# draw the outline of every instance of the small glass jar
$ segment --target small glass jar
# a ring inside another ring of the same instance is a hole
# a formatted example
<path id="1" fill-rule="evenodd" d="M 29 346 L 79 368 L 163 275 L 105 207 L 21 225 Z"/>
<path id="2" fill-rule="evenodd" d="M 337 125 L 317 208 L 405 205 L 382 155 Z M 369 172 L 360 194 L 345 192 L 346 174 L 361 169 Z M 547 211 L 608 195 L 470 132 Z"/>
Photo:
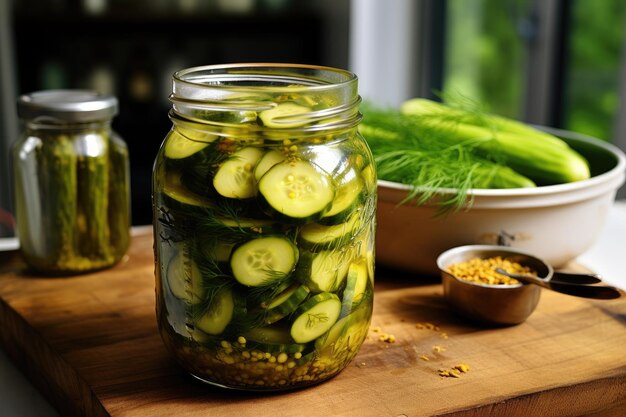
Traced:
<path id="1" fill-rule="evenodd" d="M 153 190 L 158 328 L 168 349 L 187 372 L 206 383 L 241 390 L 280 390 L 301 387 L 324 381 L 341 371 L 356 355 L 367 334 L 373 306 L 376 175 L 371 153 L 356 127 L 361 120 L 356 76 L 350 72 L 326 67 L 279 64 L 241 64 L 191 68 L 174 73 L 171 118 L 173 126 L 162 145 L 154 165 Z"/>
<path id="2" fill-rule="evenodd" d="M 130 216 L 129 163 L 127 145 L 111 128 L 111 120 L 117 112 L 117 101 L 115 97 L 82 90 L 47 90 L 20 96 L 16 105 L 22 125 L 21 133 L 13 148 L 14 182 L 17 230 L 23 256 L 30 267 L 39 272 L 50 274 L 74 274 L 105 268 L 113 265 L 123 257 L 130 243 Z"/>

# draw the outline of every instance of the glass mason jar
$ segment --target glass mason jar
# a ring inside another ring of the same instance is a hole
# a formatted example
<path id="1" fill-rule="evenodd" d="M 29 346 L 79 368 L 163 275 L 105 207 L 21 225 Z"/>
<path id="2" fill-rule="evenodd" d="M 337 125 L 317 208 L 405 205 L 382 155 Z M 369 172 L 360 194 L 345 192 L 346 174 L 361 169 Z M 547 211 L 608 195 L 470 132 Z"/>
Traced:
<path id="1" fill-rule="evenodd" d="M 73 274 L 109 267 L 120 260 L 129 246 L 130 213 L 128 148 L 121 138 L 111 130 L 111 121 L 117 110 L 117 101 L 114 97 L 83 90 L 47 90 L 20 96 L 16 105 L 21 122 L 21 133 L 13 149 L 14 183 L 17 230 L 23 255 L 30 267 L 40 272 L 52 274 Z"/>
<path id="2" fill-rule="evenodd" d="M 376 174 L 370 150 L 356 128 L 361 119 L 356 76 L 346 71 L 305 65 L 243 64 L 191 68 L 174 73 L 171 118 L 173 126 L 163 143 L 154 166 L 153 199 L 155 239 L 157 314 L 160 332 L 167 347 L 185 370 L 200 380 L 219 386 L 247 390 L 279 390 L 300 387 L 326 380 L 341 371 L 353 359 L 366 336 L 372 312 L 376 191 Z"/>

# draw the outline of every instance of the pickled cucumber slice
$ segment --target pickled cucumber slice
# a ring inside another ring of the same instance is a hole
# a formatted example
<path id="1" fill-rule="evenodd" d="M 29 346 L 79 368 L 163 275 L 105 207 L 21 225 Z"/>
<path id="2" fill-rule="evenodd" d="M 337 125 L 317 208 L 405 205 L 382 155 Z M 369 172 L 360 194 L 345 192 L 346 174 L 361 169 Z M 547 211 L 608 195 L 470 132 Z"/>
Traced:
<path id="1" fill-rule="evenodd" d="M 258 163 L 254 171 L 254 176 L 258 183 L 261 178 L 270 168 L 286 159 L 286 155 L 282 152 L 275 150 L 270 151 L 265 153 Z"/>
<path id="2" fill-rule="evenodd" d="M 225 329 L 232 319 L 235 307 L 235 303 L 232 291 L 230 288 L 224 288 L 215 295 L 211 301 L 211 303 L 195 323 L 195 326 L 200 330 L 207 334 L 214 335 L 221 334 Z"/>
<path id="3" fill-rule="evenodd" d="M 226 242 L 222 242 L 218 241 L 215 247 L 214 252 L 214 259 L 218 265 L 222 264 L 226 264 L 230 259 L 231 254 L 235 244 Z"/>
<path id="4" fill-rule="evenodd" d="M 303 160 L 285 161 L 275 165 L 259 180 L 259 192 L 272 211 L 281 215 L 287 220 L 298 222 L 306 222 L 320 218 L 333 201 L 335 192 L 330 176 L 314 164 Z"/>
<path id="5" fill-rule="evenodd" d="M 353 215 L 344 223 L 329 226 L 316 223 L 311 223 L 306 225 L 301 228 L 298 238 L 299 243 L 304 247 L 313 251 L 337 248 L 349 243 L 359 231 L 361 223 L 358 215 Z"/>
<path id="6" fill-rule="evenodd" d="M 371 185 L 375 187 L 377 182 L 377 175 L 375 169 L 374 164 L 371 163 L 366 166 L 365 166 L 361 172 L 361 175 L 364 180 L 365 184 Z"/>
<path id="7" fill-rule="evenodd" d="M 192 155 L 208 146 L 209 142 L 192 140 L 184 136 L 175 130 L 172 130 L 165 140 L 164 151 L 165 156 L 170 159 L 181 159 L 186 158 Z"/>
<path id="8" fill-rule="evenodd" d="M 316 340 L 315 347 L 320 357 L 326 357 L 335 361 L 340 355 L 353 352 L 360 346 L 366 337 L 369 329 L 371 314 L 371 305 L 358 308 L 357 310 L 338 320 L 326 334 Z"/>
<path id="9" fill-rule="evenodd" d="M 185 257 L 178 251 L 169 261 L 166 274 L 166 278 L 168 286 L 172 294 L 177 298 L 192 304 L 196 304 L 200 302 L 204 295 L 204 291 L 202 283 L 202 275 L 196 263 L 190 259 L 185 263 Z"/>
<path id="10" fill-rule="evenodd" d="M 338 319 L 341 308 L 341 302 L 335 294 L 329 293 L 322 293 L 316 295 L 307 301 L 300 307 L 296 311 L 294 315 L 296 318 L 291 327 L 291 336 L 294 341 L 298 343 L 307 343 L 316 339 L 328 331 Z"/>
<path id="11" fill-rule="evenodd" d="M 256 182 L 253 172 L 263 153 L 259 148 L 253 147 L 246 147 L 234 153 L 231 157 L 221 164 L 213 179 L 213 185 L 216 191 L 221 195 L 228 198 L 241 199 L 252 198 L 257 193 Z"/>
<path id="12" fill-rule="evenodd" d="M 264 315 L 264 322 L 267 324 L 271 324 L 283 318 L 294 311 L 307 297 L 309 293 L 309 289 L 305 286 L 297 283 L 289 287 L 273 299 L 267 306 Z"/>
<path id="13" fill-rule="evenodd" d="M 345 281 L 350 263 L 355 255 L 355 251 L 353 247 L 346 250 L 324 250 L 316 253 L 305 251 L 301 252 L 301 258 L 297 270 L 298 277 L 311 291 L 316 293 L 325 292 L 333 292 L 337 291 L 341 288 Z"/>
<path id="14" fill-rule="evenodd" d="M 200 207 L 210 207 L 214 204 L 208 199 L 196 194 L 185 187 L 181 181 L 181 174 L 177 172 L 168 172 L 165 177 L 164 183 L 162 189 L 164 194 L 168 196 L 171 199 L 179 203 L 186 205 Z"/>
<path id="15" fill-rule="evenodd" d="M 319 221 L 320 224 L 333 225 L 338 224 L 345 221 L 351 214 L 357 210 L 364 198 L 364 183 L 362 178 L 355 176 L 353 179 L 338 187 L 336 191 L 335 197 L 330 208 L 322 217 Z"/>
<path id="16" fill-rule="evenodd" d="M 259 327 L 254 328 L 248 331 L 243 334 L 246 340 L 246 345 L 263 352 L 278 353 L 284 352 L 287 353 L 295 353 L 304 351 L 307 344 L 295 343 L 290 334 L 288 327 L 273 325 L 271 326 Z"/>
<path id="17" fill-rule="evenodd" d="M 263 237 L 253 239 L 241 245 L 233 251 L 230 262 L 232 272 L 235 279 L 242 284 L 248 286 L 259 286 L 275 280 L 282 279 L 289 275 L 293 270 L 298 260 L 298 251 L 295 245 L 289 240 L 283 237 L 275 236 Z"/>
<path id="18" fill-rule="evenodd" d="M 303 116 L 313 110 L 311 108 L 288 102 L 284 102 L 271 109 L 260 112 L 258 116 L 264 126 L 272 128 L 293 128 L 303 126 L 311 122 L 309 119 Z"/>
<path id="19" fill-rule="evenodd" d="M 220 138 L 219 134 L 211 133 L 207 132 L 204 126 L 196 124 L 188 123 L 183 123 L 179 121 L 176 124 L 175 130 L 181 135 L 190 140 L 198 142 L 211 143 Z"/>
<path id="20" fill-rule="evenodd" d="M 230 218 L 215 216 L 214 219 L 222 225 L 229 228 L 250 231 L 256 231 L 259 233 L 265 229 L 272 228 L 278 228 L 277 223 L 270 220 L 261 219 L 243 218 Z"/>
<path id="21" fill-rule="evenodd" d="M 366 291 L 369 278 L 368 263 L 366 258 L 359 258 L 359 259 L 351 263 L 348 270 L 346 281 L 346 286 L 343 293 L 342 305 L 340 317 L 346 317 L 363 299 Z"/>

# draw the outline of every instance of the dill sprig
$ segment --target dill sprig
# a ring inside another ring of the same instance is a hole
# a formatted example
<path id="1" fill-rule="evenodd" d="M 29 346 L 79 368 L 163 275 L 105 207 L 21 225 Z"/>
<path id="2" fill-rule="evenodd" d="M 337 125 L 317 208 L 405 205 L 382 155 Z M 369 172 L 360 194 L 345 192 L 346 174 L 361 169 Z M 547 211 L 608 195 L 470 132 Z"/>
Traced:
<path id="1" fill-rule="evenodd" d="M 215 280 L 209 285 L 205 286 L 205 294 L 200 302 L 192 306 L 193 310 L 192 315 L 194 322 L 207 312 L 214 308 L 217 297 L 221 295 L 226 290 L 232 287 L 233 285 L 232 281 L 226 280 Z"/>
<path id="2" fill-rule="evenodd" d="M 246 217 L 247 211 L 242 203 L 234 202 L 227 199 L 216 199 L 216 204 L 212 207 L 206 207 L 203 214 L 197 217 L 197 221 L 196 226 L 198 233 L 209 236 L 219 236 L 221 241 L 226 242 L 240 242 L 255 237 L 264 232 L 264 230 L 273 227 L 267 219 L 253 219 Z"/>
<path id="3" fill-rule="evenodd" d="M 271 303 L 285 291 L 289 290 L 297 281 L 293 275 L 286 277 L 287 278 L 272 281 L 268 281 L 259 286 L 250 289 L 247 294 L 248 308 L 249 313 L 247 317 L 248 321 L 245 323 L 251 327 L 263 326 L 268 324 L 267 319 L 271 311 L 268 307 Z"/>
<path id="4" fill-rule="evenodd" d="M 289 287 L 295 280 L 292 275 L 285 277 L 284 273 L 272 278 L 268 279 L 260 285 L 252 288 L 248 291 L 248 304 L 254 306 L 258 306 L 265 302 L 270 302 L 278 296 L 283 291 Z"/>

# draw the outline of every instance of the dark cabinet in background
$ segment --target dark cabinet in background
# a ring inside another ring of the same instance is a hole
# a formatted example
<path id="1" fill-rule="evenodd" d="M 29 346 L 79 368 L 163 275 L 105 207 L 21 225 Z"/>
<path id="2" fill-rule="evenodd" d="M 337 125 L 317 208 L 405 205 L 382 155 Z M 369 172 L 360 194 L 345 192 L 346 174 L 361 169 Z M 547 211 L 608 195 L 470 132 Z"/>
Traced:
<path id="1" fill-rule="evenodd" d="M 187 0 L 184 12 L 173 7 L 174 2 L 164 2 L 171 6 L 163 10 L 164 1 L 144 2 L 71 1 L 67 4 L 61 1 L 23 1 L 15 2 L 13 21 L 14 48 L 18 94 L 53 88 L 88 88 L 116 94 L 120 103 L 120 112 L 114 122 L 114 127 L 128 143 L 130 153 L 133 224 L 146 224 L 152 221 L 150 202 L 152 165 L 160 144 L 170 127 L 168 115 L 172 73 L 178 69 L 201 65 L 235 62 L 293 62 L 328 65 L 323 56 L 324 17 L 313 10 L 286 3 L 278 10 L 261 7 L 264 2 L 260 2 L 250 11 L 229 12 L 206 6 L 209 2 Z M 111 7 L 94 14 L 84 7 L 89 3 L 97 5 L 103 3 Z M 189 10 L 193 4 L 205 6 L 195 12 Z"/>

